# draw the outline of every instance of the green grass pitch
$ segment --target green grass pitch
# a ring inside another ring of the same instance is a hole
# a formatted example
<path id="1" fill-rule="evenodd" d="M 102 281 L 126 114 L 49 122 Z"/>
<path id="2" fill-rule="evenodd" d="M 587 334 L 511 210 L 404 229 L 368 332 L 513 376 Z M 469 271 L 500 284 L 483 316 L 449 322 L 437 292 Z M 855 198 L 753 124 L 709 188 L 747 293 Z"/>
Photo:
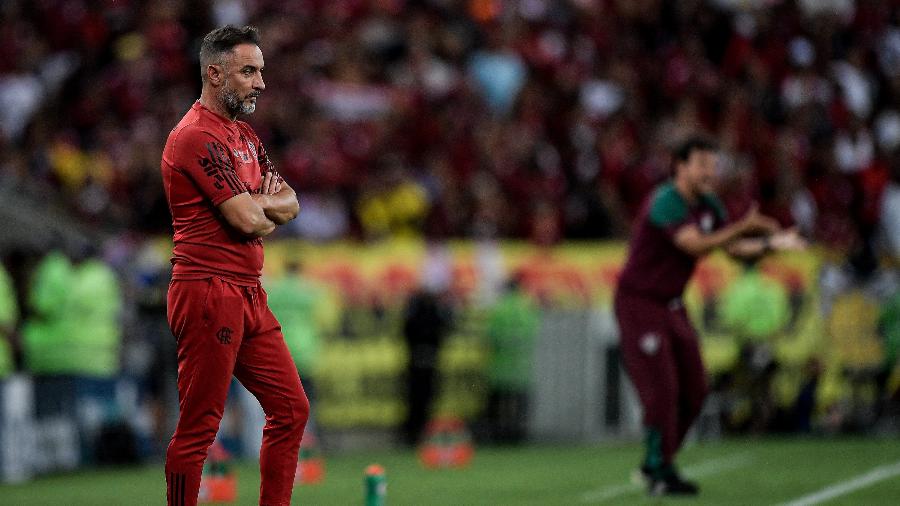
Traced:
<path id="1" fill-rule="evenodd" d="M 387 469 L 388 505 L 542 505 L 631 504 L 725 505 L 786 504 L 822 491 L 852 489 L 822 501 L 807 504 L 852 505 L 900 505 L 900 439 L 746 439 L 694 444 L 683 450 L 679 462 L 685 476 L 699 480 L 703 491 L 697 499 L 651 499 L 628 479 L 640 457 L 640 448 L 634 444 L 586 446 L 537 446 L 479 449 L 470 467 L 458 470 L 427 470 L 420 466 L 413 452 L 364 453 L 330 456 L 326 462 L 326 479 L 322 484 L 295 487 L 293 505 L 362 505 L 364 468 L 371 463 L 380 463 Z M 26 484 L 0 486 L 0 504 L 23 506 L 56 504 L 70 506 L 165 505 L 163 469 L 158 465 L 137 468 L 96 470 L 42 478 Z M 244 462 L 236 466 L 239 477 L 239 505 L 256 505 L 259 482 L 256 462 Z"/>

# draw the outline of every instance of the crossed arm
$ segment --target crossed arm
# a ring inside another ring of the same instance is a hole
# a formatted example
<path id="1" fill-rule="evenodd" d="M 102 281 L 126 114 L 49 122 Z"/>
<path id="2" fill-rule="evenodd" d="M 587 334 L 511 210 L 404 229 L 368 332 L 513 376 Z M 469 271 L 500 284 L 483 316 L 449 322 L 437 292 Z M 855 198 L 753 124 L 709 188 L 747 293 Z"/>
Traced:
<path id="1" fill-rule="evenodd" d="M 242 193 L 224 202 L 217 207 L 227 222 L 239 232 L 250 237 L 263 237 L 271 233 L 278 225 L 282 225 L 295 218 L 299 211 L 299 205 L 295 191 L 276 173 L 268 171 L 263 179 L 259 194 Z"/>
<path id="2" fill-rule="evenodd" d="M 282 225 L 297 217 L 299 210 L 299 204 L 295 191 L 276 173 L 268 172 L 263 180 L 260 193 L 251 195 L 252 200 L 263 210 L 266 217 L 276 225 Z"/>

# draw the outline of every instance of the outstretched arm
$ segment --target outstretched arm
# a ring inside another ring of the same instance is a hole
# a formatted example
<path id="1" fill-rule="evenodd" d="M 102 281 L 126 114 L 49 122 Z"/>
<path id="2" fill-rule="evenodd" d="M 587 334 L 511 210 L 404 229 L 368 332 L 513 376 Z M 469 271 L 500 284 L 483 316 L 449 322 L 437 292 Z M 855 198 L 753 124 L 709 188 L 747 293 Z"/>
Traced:
<path id="1" fill-rule="evenodd" d="M 759 213 L 755 204 L 741 219 L 709 234 L 703 233 L 700 228 L 693 224 L 686 225 L 676 231 L 674 237 L 675 244 L 684 251 L 694 256 L 703 256 L 719 248 L 726 247 L 744 235 L 756 232 L 761 232 L 769 234 L 776 232 L 779 228 L 777 222 Z"/>
<path id="2" fill-rule="evenodd" d="M 741 238 L 734 241 L 726 246 L 726 252 L 731 256 L 737 259 L 755 259 L 773 251 L 795 251 L 807 248 L 807 242 L 798 232 L 794 227 L 790 229 L 783 230 L 767 236 L 752 238 Z"/>

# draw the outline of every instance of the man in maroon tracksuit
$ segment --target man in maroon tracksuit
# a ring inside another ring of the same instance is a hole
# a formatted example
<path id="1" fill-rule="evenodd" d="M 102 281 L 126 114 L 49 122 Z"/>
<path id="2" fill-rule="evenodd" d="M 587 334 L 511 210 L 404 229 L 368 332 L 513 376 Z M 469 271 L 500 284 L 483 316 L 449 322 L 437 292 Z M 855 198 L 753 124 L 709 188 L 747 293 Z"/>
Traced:
<path id="1" fill-rule="evenodd" d="M 295 192 L 278 176 L 253 128 L 236 118 L 240 114 L 252 114 L 258 97 L 265 87 L 262 77 L 264 64 L 256 28 L 227 26 L 208 33 L 201 44 L 200 59 L 203 86 L 201 96 L 169 135 L 162 157 L 161 170 L 174 227 L 173 275 L 168 294 L 168 320 L 177 343 L 179 419 L 165 458 L 168 506 L 194 506 L 197 502 L 202 467 L 220 424 L 232 375 L 257 397 L 266 415 L 260 459 L 261 482 L 260 506 L 289 506 L 300 444 L 310 407 L 278 322 L 268 307 L 266 294 L 259 283 L 263 260 L 262 238 L 297 215 L 299 207 Z"/>
<path id="2" fill-rule="evenodd" d="M 620 278 L 615 298 L 615 311 L 619 326 L 623 362 L 635 386 L 644 409 L 644 423 L 646 430 L 646 455 L 641 469 L 652 494 L 697 494 L 697 485 L 681 479 L 674 466 L 674 458 L 689 428 L 700 412 L 707 388 L 698 339 L 685 310 L 681 297 L 699 258 L 718 248 L 723 248 L 731 255 L 743 258 L 760 256 L 773 249 L 796 249 L 804 244 L 794 230 L 780 231 L 776 221 L 759 214 L 755 207 L 737 221 L 729 223 L 723 207 L 713 192 L 717 159 L 716 148 L 710 141 L 694 137 L 675 150 L 674 179 L 656 188 L 636 221 L 627 262 Z"/>

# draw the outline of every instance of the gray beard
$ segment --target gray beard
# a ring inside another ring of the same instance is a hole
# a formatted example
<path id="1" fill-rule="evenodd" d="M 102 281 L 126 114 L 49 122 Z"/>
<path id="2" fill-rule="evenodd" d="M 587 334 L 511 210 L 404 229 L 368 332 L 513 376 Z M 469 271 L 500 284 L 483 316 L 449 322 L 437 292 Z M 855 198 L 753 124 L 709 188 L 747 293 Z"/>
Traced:
<path id="1" fill-rule="evenodd" d="M 236 117 L 240 114 L 250 115 L 254 113 L 256 105 L 255 102 L 241 100 L 241 99 L 235 90 L 224 88 L 220 95 L 220 101 L 227 113 L 232 117 Z"/>

